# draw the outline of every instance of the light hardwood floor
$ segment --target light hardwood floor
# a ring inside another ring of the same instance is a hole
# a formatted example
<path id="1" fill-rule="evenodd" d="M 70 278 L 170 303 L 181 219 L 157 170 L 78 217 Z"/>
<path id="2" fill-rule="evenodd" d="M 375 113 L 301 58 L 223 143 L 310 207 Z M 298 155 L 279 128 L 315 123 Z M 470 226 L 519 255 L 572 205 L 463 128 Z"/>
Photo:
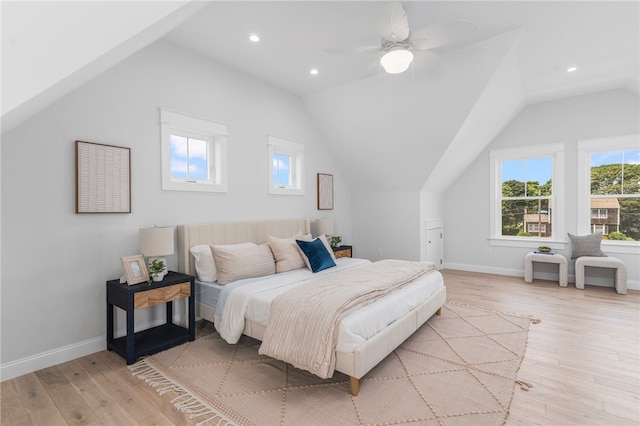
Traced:
<path id="1" fill-rule="evenodd" d="M 521 278 L 455 271 L 443 271 L 449 299 L 474 305 L 485 306 L 502 311 L 530 315 L 540 319 L 540 323 L 531 325 L 526 355 L 518 377 L 534 385 L 533 389 L 526 391 L 516 388 L 506 425 L 640 425 L 640 292 L 631 291 L 626 295 L 617 295 L 612 288 L 589 286 L 584 290 L 577 290 L 571 282 L 567 288 L 561 288 L 554 282 L 537 280 L 526 285 Z M 132 376 L 121 357 L 107 350 L 1 383 L 1 425 L 90 425 L 189 425 L 194 424 L 149 386 Z M 209 322 L 198 322 L 200 331 L 212 326 Z"/>

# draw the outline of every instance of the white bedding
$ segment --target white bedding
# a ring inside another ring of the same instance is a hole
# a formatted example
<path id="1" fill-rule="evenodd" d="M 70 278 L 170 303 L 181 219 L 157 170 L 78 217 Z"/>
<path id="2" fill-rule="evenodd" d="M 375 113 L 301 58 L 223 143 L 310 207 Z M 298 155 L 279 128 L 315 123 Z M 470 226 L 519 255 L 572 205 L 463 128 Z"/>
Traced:
<path id="1" fill-rule="evenodd" d="M 272 275 L 258 279 L 251 279 L 249 283 L 235 287 L 233 291 L 223 290 L 228 293 L 223 307 L 219 302 L 216 312 L 215 327 L 228 343 L 236 343 L 241 335 L 247 320 L 265 327 L 268 321 L 272 302 L 275 297 L 293 287 L 312 283 L 315 278 L 357 267 L 370 262 L 363 259 L 341 258 L 336 260 L 337 266 L 314 274 L 305 268 L 281 274 Z M 357 311 L 345 318 L 340 325 L 336 350 L 342 352 L 350 352 L 393 322 L 425 301 L 437 290 L 444 286 L 441 274 L 437 271 L 421 277 L 400 290 Z"/>

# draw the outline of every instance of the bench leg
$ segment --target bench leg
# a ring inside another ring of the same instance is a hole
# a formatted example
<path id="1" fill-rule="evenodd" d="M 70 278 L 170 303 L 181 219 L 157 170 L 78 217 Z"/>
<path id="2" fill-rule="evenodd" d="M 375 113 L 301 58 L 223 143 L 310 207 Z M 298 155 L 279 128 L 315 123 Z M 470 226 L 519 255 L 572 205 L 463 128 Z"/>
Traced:
<path id="1" fill-rule="evenodd" d="M 559 285 L 562 287 L 567 287 L 568 283 L 568 267 L 566 263 L 560 263 L 559 266 Z"/>
<path id="2" fill-rule="evenodd" d="M 618 294 L 627 294 L 627 282 L 626 269 L 623 267 L 617 267 L 615 274 L 615 289 Z"/>
<path id="3" fill-rule="evenodd" d="M 533 262 L 528 260 L 525 260 L 524 275 L 524 281 L 527 283 L 531 283 L 533 278 Z"/>
<path id="4" fill-rule="evenodd" d="M 584 284 L 585 276 L 585 266 L 576 262 L 575 271 L 575 284 L 577 289 L 584 289 L 585 283 Z"/>

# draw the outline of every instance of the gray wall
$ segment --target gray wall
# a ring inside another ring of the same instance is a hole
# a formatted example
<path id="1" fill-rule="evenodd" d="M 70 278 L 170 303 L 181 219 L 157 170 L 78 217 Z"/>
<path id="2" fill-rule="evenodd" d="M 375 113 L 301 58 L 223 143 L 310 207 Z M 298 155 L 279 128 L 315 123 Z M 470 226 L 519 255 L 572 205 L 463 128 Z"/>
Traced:
<path id="1" fill-rule="evenodd" d="M 420 216 L 420 191 L 361 191 L 353 194 L 353 232 L 355 244 L 354 249 L 354 256 L 374 260 L 385 258 L 412 260 L 420 260 L 420 236 L 418 232 Z"/>
<path id="2" fill-rule="evenodd" d="M 131 57 L 2 136 L 2 293 L 1 298 L 2 378 L 95 352 L 105 347 L 105 281 L 122 276 L 120 257 L 138 253 L 138 228 L 156 225 L 165 226 L 212 221 L 305 217 L 334 217 L 336 234 L 342 235 L 345 243 L 351 242 L 350 192 L 334 160 L 326 150 L 300 99 L 164 42 L 158 42 Z M 159 106 L 210 119 L 228 125 L 229 191 L 225 194 L 161 191 Z M 74 140 L 79 140 L 130 147 L 132 158 L 132 214 L 75 214 Z M 267 191 L 267 133 L 302 143 L 306 149 L 306 196 L 268 196 Z M 324 212 L 316 210 L 316 176 L 318 172 L 334 174 L 335 210 Z M 160 308 L 143 311 L 135 316 L 137 326 L 161 321 L 165 316 Z M 177 268 L 177 255 L 167 258 L 171 269 Z M 124 328 L 124 315 L 119 314 L 117 328 Z"/>
<path id="3" fill-rule="evenodd" d="M 512 275 L 522 275 L 524 255 L 532 249 L 489 246 L 489 196 L 490 192 L 489 171 L 489 149 L 561 142 L 565 144 L 565 180 L 566 232 L 577 234 L 576 224 L 577 186 L 576 168 L 577 164 L 576 145 L 577 140 L 636 133 L 640 131 L 638 118 L 640 113 L 638 96 L 624 89 L 620 89 L 531 105 L 523 109 L 445 194 L 444 203 L 444 222 L 445 230 L 444 251 L 445 267 L 449 268 Z M 638 288 L 640 270 L 639 257 L 636 249 L 636 254 L 608 253 L 624 260 L 627 267 L 629 282 Z M 552 270 L 546 271 L 537 267 L 542 273 L 540 278 L 553 279 Z M 593 284 L 606 284 L 604 275 L 601 280 L 594 280 Z M 570 257 L 570 244 L 565 253 Z M 554 273 L 557 280 L 557 265 Z M 573 264 L 569 273 L 573 275 Z"/>

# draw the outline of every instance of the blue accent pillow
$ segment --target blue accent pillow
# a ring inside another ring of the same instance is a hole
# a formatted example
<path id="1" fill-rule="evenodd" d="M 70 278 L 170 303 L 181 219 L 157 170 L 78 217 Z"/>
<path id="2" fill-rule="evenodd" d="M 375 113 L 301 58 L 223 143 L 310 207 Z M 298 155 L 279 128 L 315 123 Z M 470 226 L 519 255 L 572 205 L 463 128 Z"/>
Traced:
<path id="1" fill-rule="evenodd" d="M 303 254 L 306 258 L 308 266 L 314 273 L 336 266 L 336 264 L 321 239 L 317 238 L 311 241 L 296 240 L 297 245 L 299 246 Z"/>

